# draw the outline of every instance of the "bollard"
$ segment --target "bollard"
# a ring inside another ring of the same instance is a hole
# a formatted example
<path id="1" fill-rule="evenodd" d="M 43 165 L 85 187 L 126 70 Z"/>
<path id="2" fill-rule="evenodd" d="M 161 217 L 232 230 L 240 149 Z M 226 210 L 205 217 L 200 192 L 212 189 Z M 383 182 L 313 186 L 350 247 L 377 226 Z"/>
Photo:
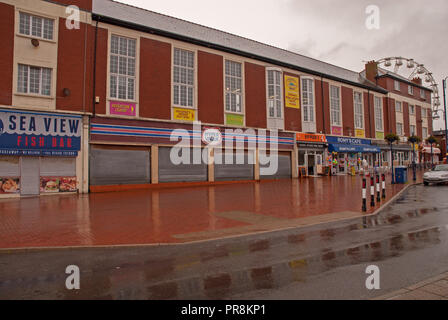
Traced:
<path id="1" fill-rule="evenodd" d="M 385 175 L 383 172 L 382 177 L 382 198 L 385 199 L 386 197 L 386 186 L 385 179 Z"/>
<path id="2" fill-rule="evenodd" d="M 378 173 L 376 176 L 376 181 L 377 197 L 377 202 L 380 202 L 381 201 L 380 194 L 380 178 Z"/>
<path id="3" fill-rule="evenodd" d="M 365 176 L 364 175 L 362 182 L 362 211 L 365 212 L 367 211 L 366 198 L 366 187 L 367 181 Z"/>
<path id="4" fill-rule="evenodd" d="M 371 204 L 370 202 L 371 207 L 374 207 L 375 205 L 375 195 L 374 178 L 373 173 L 370 177 L 371 193 Z"/>

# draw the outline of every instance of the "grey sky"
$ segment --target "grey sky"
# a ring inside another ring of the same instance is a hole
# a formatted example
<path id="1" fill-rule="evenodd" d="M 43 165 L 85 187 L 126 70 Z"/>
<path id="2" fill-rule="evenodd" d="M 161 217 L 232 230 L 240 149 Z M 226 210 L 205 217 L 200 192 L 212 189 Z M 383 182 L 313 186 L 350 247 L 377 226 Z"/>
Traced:
<path id="1" fill-rule="evenodd" d="M 314 1 L 292 0 L 229 0 L 225 1 L 209 0 L 173 0 L 169 1 L 151 0 L 119 0 L 119 1 L 235 34 L 302 54 L 355 71 L 361 71 L 366 60 L 378 59 L 388 56 L 401 56 L 412 58 L 423 64 L 432 72 L 439 85 L 439 90 L 442 97 L 442 78 L 448 75 L 448 0 L 423 1 L 419 0 L 318 0 Z M 366 7 L 372 4 L 380 8 L 380 30 L 369 30 L 365 27 Z M 444 124 L 441 119 L 434 124 L 435 129 L 441 128 Z"/>

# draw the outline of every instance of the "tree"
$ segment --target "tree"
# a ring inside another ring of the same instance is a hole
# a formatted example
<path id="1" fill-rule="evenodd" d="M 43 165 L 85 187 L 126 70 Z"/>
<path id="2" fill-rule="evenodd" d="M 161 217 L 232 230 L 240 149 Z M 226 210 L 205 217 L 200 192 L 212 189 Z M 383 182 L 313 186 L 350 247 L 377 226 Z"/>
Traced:
<path id="1" fill-rule="evenodd" d="M 400 137 L 396 134 L 394 133 L 390 133 L 386 135 L 384 139 L 390 145 L 391 157 L 391 163 L 392 179 L 391 183 L 394 184 L 395 182 L 394 172 L 393 161 L 393 150 L 392 146 L 394 142 L 398 143 L 400 141 Z"/>

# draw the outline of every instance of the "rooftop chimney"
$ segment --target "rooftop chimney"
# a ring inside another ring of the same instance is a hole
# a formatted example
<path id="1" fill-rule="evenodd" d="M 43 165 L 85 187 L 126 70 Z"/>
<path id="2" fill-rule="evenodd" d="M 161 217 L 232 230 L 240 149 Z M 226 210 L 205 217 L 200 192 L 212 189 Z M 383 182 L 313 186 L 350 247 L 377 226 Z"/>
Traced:
<path id="1" fill-rule="evenodd" d="M 422 79 L 418 77 L 414 77 L 411 81 L 416 84 L 421 86 L 422 84 Z"/>
<path id="2" fill-rule="evenodd" d="M 370 81 L 374 83 L 376 83 L 376 77 L 378 74 L 378 68 L 377 61 L 376 63 L 373 59 L 372 61 L 367 62 L 365 66 L 366 74 L 366 78 Z"/>

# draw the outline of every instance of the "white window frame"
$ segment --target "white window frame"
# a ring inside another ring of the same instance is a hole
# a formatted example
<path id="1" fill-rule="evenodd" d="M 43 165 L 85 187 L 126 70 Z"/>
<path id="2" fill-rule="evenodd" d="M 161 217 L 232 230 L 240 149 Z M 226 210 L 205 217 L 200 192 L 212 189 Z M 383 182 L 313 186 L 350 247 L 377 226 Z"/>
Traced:
<path id="1" fill-rule="evenodd" d="M 411 135 L 416 135 L 416 126 L 411 124 L 410 127 L 410 135 L 413 136 Z M 414 128 L 414 130 L 411 129 Z"/>
<path id="2" fill-rule="evenodd" d="M 421 108 L 421 116 L 422 118 L 426 118 L 427 116 L 427 112 L 426 108 L 422 107 Z"/>
<path id="3" fill-rule="evenodd" d="M 186 48 L 181 46 L 174 46 L 172 49 L 172 72 L 171 76 L 172 88 L 171 92 L 172 102 L 173 107 L 188 109 L 197 109 L 197 97 L 196 93 L 197 85 L 197 54 L 196 50 L 190 48 Z M 182 52 L 191 53 L 193 56 L 193 67 L 188 66 L 176 65 L 175 60 L 176 50 L 179 50 L 182 55 Z M 192 84 L 182 83 L 181 76 L 182 69 L 186 70 L 186 80 L 188 81 L 188 71 L 192 71 L 192 75 L 193 79 Z M 181 99 L 181 87 L 186 87 L 186 97 L 187 101 L 186 104 L 182 104 Z M 180 70 L 179 77 L 180 81 L 175 83 L 175 70 L 176 66 Z M 192 95 L 192 103 L 193 104 L 189 105 L 188 100 L 188 89 L 191 89 Z M 176 86 L 179 86 L 179 99 L 177 103 L 175 97 L 175 90 Z"/>
<path id="4" fill-rule="evenodd" d="M 243 62 L 230 59 L 224 59 L 224 67 L 223 65 L 224 71 L 224 111 L 226 114 L 230 114 L 245 115 L 245 108 L 244 101 L 245 103 L 244 86 L 244 66 Z M 227 100 L 228 94 L 233 95 L 239 96 L 240 100 L 240 111 L 231 111 L 231 104 L 229 111 L 227 108 Z M 227 62 L 237 64 L 239 64 L 241 68 L 241 73 L 240 77 L 232 75 L 228 75 L 226 66 Z M 241 81 L 240 92 L 232 92 L 231 88 L 227 88 L 227 78 L 229 78 L 231 82 L 233 78 Z"/>
<path id="5" fill-rule="evenodd" d="M 35 96 L 50 97 L 52 96 L 53 84 L 53 70 L 52 68 L 37 66 L 30 65 L 19 63 L 17 66 L 17 93 L 19 94 Z M 30 85 L 31 81 L 30 80 L 31 74 L 30 69 L 33 68 L 38 68 L 39 70 L 39 91 L 38 93 L 30 92 Z M 22 86 L 19 83 L 20 77 L 19 72 L 20 74 L 20 66 L 23 66 L 27 68 L 27 81 L 26 92 L 19 91 Z M 43 72 L 41 72 L 45 69 L 50 71 L 49 80 L 50 86 L 49 93 L 47 94 L 43 94 Z"/>
<path id="6" fill-rule="evenodd" d="M 315 87 L 314 78 L 310 77 L 302 76 L 304 77 L 300 77 L 301 98 L 302 110 L 302 121 L 305 123 L 312 123 L 312 124 L 316 123 L 316 113 L 315 92 Z M 311 87 L 311 91 L 306 94 L 311 95 L 311 99 L 312 103 L 309 103 L 310 99 L 309 96 L 308 97 L 308 103 L 306 104 L 304 100 L 305 96 L 305 94 L 304 85 L 305 81 L 309 81 L 311 84 L 310 89 Z M 305 120 L 305 111 L 307 114 L 308 120 Z M 310 107 L 312 108 L 312 112 L 310 112 Z M 307 108 L 307 110 L 304 109 Z M 309 119 L 312 118 L 312 120 Z"/>
<path id="7" fill-rule="evenodd" d="M 116 33 L 112 33 L 109 39 L 110 41 L 108 57 L 109 55 L 109 63 L 108 68 L 109 72 L 108 81 L 109 94 L 108 95 L 109 100 L 119 101 L 123 101 L 136 103 L 138 99 L 137 95 L 138 91 L 138 57 L 139 52 L 138 39 Z M 135 55 L 133 56 L 128 55 L 128 51 L 125 56 L 124 54 L 120 53 L 120 39 L 126 39 L 127 43 L 126 42 L 127 49 L 129 46 L 129 40 L 135 41 Z M 119 98 L 119 79 L 124 77 L 126 80 L 126 98 Z M 118 37 L 118 53 L 112 53 L 112 40 L 114 37 Z M 120 73 L 120 58 L 126 59 L 126 75 Z M 134 59 L 134 75 L 129 75 L 128 71 L 129 59 Z M 112 58 L 113 56 L 118 58 L 117 67 L 117 72 L 113 72 L 111 67 L 112 63 Z M 130 99 L 129 90 L 129 79 L 134 79 L 133 97 Z M 116 77 L 115 89 L 116 91 L 116 96 L 112 96 L 112 77 Z"/>
<path id="8" fill-rule="evenodd" d="M 415 105 L 409 104 L 408 106 L 409 110 L 409 114 L 411 115 L 415 115 Z"/>
<path id="9" fill-rule="evenodd" d="M 384 132 L 384 126 L 383 107 L 382 98 L 377 96 L 374 96 L 374 112 L 375 126 L 375 130 L 378 132 Z M 379 105 L 377 105 L 377 101 L 379 101 Z M 380 119 L 382 121 L 376 121 Z"/>
<path id="10" fill-rule="evenodd" d="M 414 89 L 412 85 L 408 85 L 408 94 L 410 95 L 414 95 Z"/>
<path id="11" fill-rule="evenodd" d="M 56 20 L 52 18 L 42 16 L 33 14 L 25 11 L 20 10 L 18 16 L 18 26 L 17 33 L 22 36 L 34 38 L 39 39 L 46 41 L 55 41 L 55 30 Z M 33 19 L 41 19 L 40 35 L 33 35 Z M 28 33 L 21 32 L 21 26 L 22 16 L 27 16 L 28 20 Z M 45 22 L 51 22 L 51 38 L 45 37 Z"/>
<path id="12" fill-rule="evenodd" d="M 336 85 L 331 85 L 329 86 L 330 106 L 330 120 L 331 126 L 342 127 L 342 116 L 341 91 L 341 87 L 340 87 Z M 332 96 L 332 88 L 336 88 L 338 93 L 338 96 L 336 100 L 336 98 Z M 337 112 L 339 117 L 338 121 L 334 121 L 337 119 L 334 119 L 333 112 Z M 334 102 L 338 101 L 339 106 L 339 110 L 334 109 Z"/>
<path id="13" fill-rule="evenodd" d="M 403 103 L 400 101 L 395 101 L 395 111 L 401 113 L 403 112 Z M 401 107 L 397 108 L 397 106 L 398 105 Z"/>
<path id="14" fill-rule="evenodd" d="M 282 70 L 278 68 L 269 67 L 267 68 L 266 69 L 266 82 L 267 112 L 267 117 L 270 119 L 283 120 L 284 118 L 284 104 L 283 99 L 284 101 L 283 92 L 283 72 Z M 280 110 L 281 114 L 282 115 L 278 116 L 278 110 L 276 105 L 272 106 L 274 107 L 274 116 L 270 116 L 270 101 L 276 101 L 279 99 L 280 101 Z M 269 84 L 269 72 L 278 72 L 280 76 L 279 79 L 280 79 L 280 83 L 275 83 L 275 76 L 273 77 L 274 81 L 274 83 L 273 84 Z M 278 86 L 280 91 L 280 94 L 278 98 L 276 94 L 275 93 L 275 88 L 274 89 L 274 98 L 269 97 L 269 86 L 271 85 L 275 86 L 274 87 Z"/>
<path id="15" fill-rule="evenodd" d="M 359 91 L 355 91 L 353 92 L 354 110 L 354 121 L 355 129 L 364 129 L 365 125 L 364 116 L 364 109 L 363 96 L 363 92 Z M 361 105 L 361 113 L 359 114 L 356 109 L 357 108 L 357 104 L 359 105 L 356 100 L 356 96 L 357 94 L 361 96 L 360 107 Z M 361 126 L 358 126 L 357 123 L 359 119 L 356 118 L 358 117 L 361 116 Z"/>
<path id="16" fill-rule="evenodd" d="M 424 127 L 422 127 L 422 139 L 426 139 L 428 136 L 428 128 Z M 425 132 L 426 130 L 426 134 L 425 136 Z"/>
<path id="17" fill-rule="evenodd" d="M 402 136 L 403 136 L 404 132 L 403 131 L 403 123 L 397 122 L 396 125 L 397 131 L 397 135 Z M 399 129 L 400 127 L 400 131 Z"/>
<path id="18" fill-rule="evenodd" d="M 399 91 L 400 91 L 400 82 L 398 80 L 394 80 L 394 90 Z"/>
<path id="19" fill-rule="evenodd" d="M 426 99 L 425 89 L 424 91 L 424 89 L 420 89 L 420 95 L 421 99 Z"/>

